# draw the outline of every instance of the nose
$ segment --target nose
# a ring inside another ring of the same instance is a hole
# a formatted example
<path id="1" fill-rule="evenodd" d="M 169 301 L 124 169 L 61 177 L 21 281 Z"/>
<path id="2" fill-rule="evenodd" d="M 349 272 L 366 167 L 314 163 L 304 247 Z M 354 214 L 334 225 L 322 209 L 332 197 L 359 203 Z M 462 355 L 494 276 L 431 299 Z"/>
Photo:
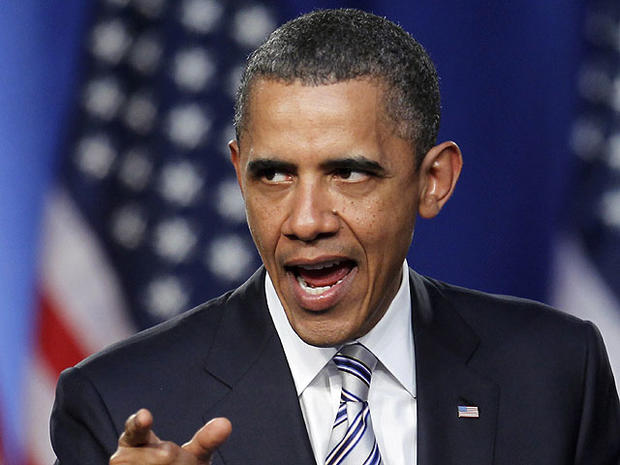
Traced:
<path id="1" fill-rule="evenodd" d="M 291 198 L 288 215 L 282 227 L 283 234 L 291 239 L 309 242 L 335 234 L 340 226 L 340 220 L 334 210 L 333 201 L 326 187 L 320 185 L 320 181 L 314 182 L 300 182 L 291 194 Z"/>

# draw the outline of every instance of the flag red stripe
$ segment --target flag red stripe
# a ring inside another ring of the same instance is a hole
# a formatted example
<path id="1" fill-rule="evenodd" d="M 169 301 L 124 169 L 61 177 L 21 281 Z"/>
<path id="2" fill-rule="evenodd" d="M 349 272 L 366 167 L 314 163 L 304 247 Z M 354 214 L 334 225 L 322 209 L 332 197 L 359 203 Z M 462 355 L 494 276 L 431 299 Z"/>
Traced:
<path id="1" fill-rule="evenodd" d="M 39 297 L 39 306 L 40 310 L 39 317 L 39 329 L 38 338 L 39 348 L 38 353 L 53 374 L 58 376 L 62 370 L 75 364 L 85 357 L 87 353 L 74 337 L 71 331 L 65 324 L 59 316 L 55 303 L 48 293 L 42 292 Z"/>

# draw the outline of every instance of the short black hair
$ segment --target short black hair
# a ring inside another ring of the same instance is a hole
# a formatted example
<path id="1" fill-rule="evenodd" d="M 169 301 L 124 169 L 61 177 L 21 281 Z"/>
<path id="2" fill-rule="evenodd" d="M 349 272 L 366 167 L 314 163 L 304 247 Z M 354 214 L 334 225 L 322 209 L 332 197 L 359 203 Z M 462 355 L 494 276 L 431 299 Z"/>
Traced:
<path id="1" fill-rule="evenodd" d="M 238 141 L 247 123 L 247 108 L 253 83 L 260 78 L 291 83 L 298 81 L 305 85 L 325 85 L 353 79 L 369 78 L 384 87 L 386 113 L 394 123 L 398 135 L 411 142 L 419 164 L 427 152 L 436 142 L 440 116 L 440 100 L 438 80 L 435 68 L 425 49 L 408 33 L 398 25 L 382 17 L 356 9 L 332 9 L 313 11 L 287 22 L 273 32 L 248 58 L 236 96 L 234 124 Z"/>

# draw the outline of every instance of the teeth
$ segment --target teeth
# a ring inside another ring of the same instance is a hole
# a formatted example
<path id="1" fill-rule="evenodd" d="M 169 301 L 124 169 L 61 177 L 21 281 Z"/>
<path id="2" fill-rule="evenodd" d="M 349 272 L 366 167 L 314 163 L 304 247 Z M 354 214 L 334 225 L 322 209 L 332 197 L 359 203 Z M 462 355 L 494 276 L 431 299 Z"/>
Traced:
<path id="1" fill-rule="evenodd" d="M 325 286 L 319 287 L 312 287 L 307 284 L 300 276 L 297 276 L 297 280 L 300 285 L 304 291 L 310 294 L 315 295 L 319 295 L 330 289 L 332 287 L 341 283 L 344 278 L 341 279 L 332 285 Z"/>
<path id="2" fill-rule="evenodd" d="M 307 270 L 318 270 L 338 265 L 342 262 L 340 261 L 334 261 L 336 262 L 331 262 L 313 265 L 300 265 L 297 267 Z"/>

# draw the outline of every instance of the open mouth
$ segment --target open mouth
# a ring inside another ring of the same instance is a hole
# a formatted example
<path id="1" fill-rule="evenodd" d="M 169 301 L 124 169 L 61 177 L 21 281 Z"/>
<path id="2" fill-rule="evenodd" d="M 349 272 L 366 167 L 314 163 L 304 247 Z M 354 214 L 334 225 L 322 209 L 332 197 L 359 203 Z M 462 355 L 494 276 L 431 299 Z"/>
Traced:
<path id="1" fill-rule="evenodd" d="M 341 283 L 350 272 L 355 265 L 354 261 L 346 260 L 341 261 L 329 262 L 311 265 L 302 265 L 294 267 L 293 271 L 298 282 L 304 291 L 314 295 L 318 295 Z"/>
<path id="2" fill-rule="evenodd" d="M 316 310 L 323 310 L 335 304 L 346 292 L 349 287 L 357 269 L 357 264 L 352 260 L 338 259 L 309 264 L 298 264 L 285 267 L 291 276 L 294 289 L 300 304 L 306 308 Z"/>

